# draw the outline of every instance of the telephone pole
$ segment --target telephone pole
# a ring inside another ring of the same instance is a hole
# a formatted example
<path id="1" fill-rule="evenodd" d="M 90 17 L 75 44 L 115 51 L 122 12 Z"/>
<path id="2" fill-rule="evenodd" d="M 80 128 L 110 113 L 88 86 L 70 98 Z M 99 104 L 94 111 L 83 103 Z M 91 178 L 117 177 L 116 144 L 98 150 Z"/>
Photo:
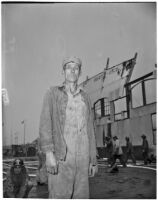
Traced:
<path id="1" fill-rule="evenodd" d="M 25 132 L 26 120 L 22 120 L 24 121 L 21 121 L 21 125 L 22 123 L 24 127 L 24 139 L 23 143 L 24 147 L 24 153 L 26 157 L 26 150 L 25 137 Z"/>

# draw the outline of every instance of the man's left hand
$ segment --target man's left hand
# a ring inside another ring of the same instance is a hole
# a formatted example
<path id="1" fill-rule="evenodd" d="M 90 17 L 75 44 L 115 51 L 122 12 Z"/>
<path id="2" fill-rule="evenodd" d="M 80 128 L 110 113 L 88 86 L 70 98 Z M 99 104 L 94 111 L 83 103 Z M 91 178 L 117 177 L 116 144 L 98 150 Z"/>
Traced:
<path id="1" fill-rule="evenodd" d="M 90 162 L 89 169 L 89 175 L 90 177 L 94 177 L 94 176 L 98 171 L 98 166 L 96 165 L 92 165 Z"/>

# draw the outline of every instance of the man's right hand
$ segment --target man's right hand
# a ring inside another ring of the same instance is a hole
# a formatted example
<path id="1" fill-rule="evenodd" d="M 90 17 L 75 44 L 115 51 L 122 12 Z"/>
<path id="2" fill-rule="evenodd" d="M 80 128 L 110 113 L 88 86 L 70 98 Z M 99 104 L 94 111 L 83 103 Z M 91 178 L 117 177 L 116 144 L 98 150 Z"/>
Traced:
<path id="1" fill-rule="evenodd" d="M 46 153 L 46 164 L 47 172 L 53 174 L 57 174 L 58 172 L 58 163 L 54 154 L 52 151 L 50 151 Z"/>

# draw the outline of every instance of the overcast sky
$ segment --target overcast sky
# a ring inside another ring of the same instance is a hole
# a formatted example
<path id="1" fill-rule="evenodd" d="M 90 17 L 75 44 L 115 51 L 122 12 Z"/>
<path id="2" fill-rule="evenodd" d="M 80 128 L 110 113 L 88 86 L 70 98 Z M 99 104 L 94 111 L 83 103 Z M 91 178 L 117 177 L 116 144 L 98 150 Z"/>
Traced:
<path id="1" fill-rule="evenodd" d="M 5 108 L 5 118 L 6 130 L 5 134 L 7 143 L 11 143 L 11 132 L 12 134 L 12 142 L 15 142 L 15 132 L 18 136 L 18 143 L 23 143 L 24 128 L 20 121 L 26 120 L 26 142 L 30 142 L 38 137 L 39 121 L 44 92 L 52 85 L 58 85 L 62 83 L 63 79 L 61 63 L 65 55 L 75 55 L 81 58 L 83 62 L 81 81 L 85 80 L 87 74 L 90 77 L 102 71 L 106 64 L 107 57 L 110 57 L 110 66 L 115 65 L 125 60 L 132 58 L 137 51 L 138 54 L 137 63 L 133 72 L 132 80 L 152 71 L 156 62 L 156 3 L 76 3 L 29 4 L 15 4 L 2 4 L 2 87 L 7 88 L 10 102 Z"/>

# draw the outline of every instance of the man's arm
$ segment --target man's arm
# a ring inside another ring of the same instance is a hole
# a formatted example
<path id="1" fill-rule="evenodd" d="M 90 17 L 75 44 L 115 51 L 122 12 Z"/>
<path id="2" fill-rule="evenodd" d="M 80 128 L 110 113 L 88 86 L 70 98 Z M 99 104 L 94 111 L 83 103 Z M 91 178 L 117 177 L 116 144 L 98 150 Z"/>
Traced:
<path id="1" fill-rule="evenodd" d="M 119 152 L 119 147 L 120 145 L 118 140 L 116 140 L 114 146 L 114 154 L 118 154 Z"/>
<path id="2" fill-rule="evenodd" d="M 89 137 L 90 143 L 89 141 L 90 147 L 90 162 L 89 171 L 89 175 L 93 177 L 98 171 L 97 158 L 96 159 L 97 154 L 96 145 L 95 133 L 94 122 L 94 115 L 91 108 L 91 102 L 89 97 L 88 96 L 87 94 L 88 102 L 89 115 L 88 117 L 89 121 L 88 119 L 88 129 L 90 130 L 88 130 L 90 134 L 90 139 Z"/>
<path id="3" fill-rule="evenodd" d="M 42 109 L 40 119 L 39 132 L 40 138 L 41 150 L 45 153 L 49 151 L 54 151 L 54 148 L 52 136 L 52 115 L 53 109 L 52 104 L 51 100 L 52 102 L 51 90 L 49 89 L 46 93 L 44 97 Z"/>
<path id="4" fill-rule="evenodd" d="M 40 137 L 41 149 L 46 155 L 46 164 L 47 170 L 48 172 L 53 174 L 57 173 L 57 162 L 55 156 L 53 152 L 54 152 L 54 146 L 52 136 L 53 132 L 52 121 L 53 120 L 52 117 L 53 108 L 52 104 L 53 98 L 53 92 L 52 94 L 50 88 L 46 93 L 44 97 L 43 105 L 41 114 L 40 119 L 40 126 L 39 131 Z"/>

